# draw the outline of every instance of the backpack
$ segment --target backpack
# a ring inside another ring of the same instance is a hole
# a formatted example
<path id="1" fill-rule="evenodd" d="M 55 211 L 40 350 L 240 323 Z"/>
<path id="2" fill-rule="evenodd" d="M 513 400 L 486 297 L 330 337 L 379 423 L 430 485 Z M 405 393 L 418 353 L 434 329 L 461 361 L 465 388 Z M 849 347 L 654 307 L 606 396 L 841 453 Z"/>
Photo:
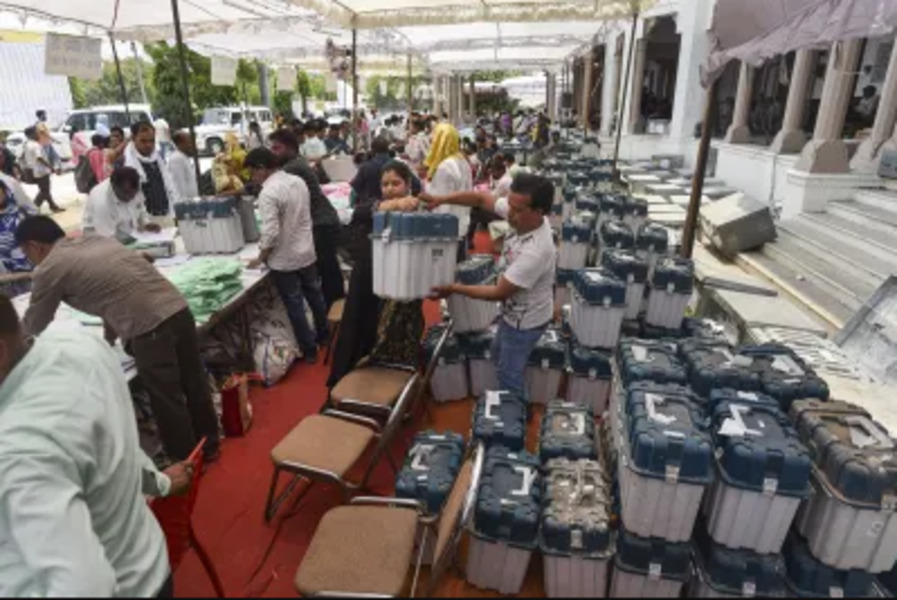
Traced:
<path id="1" fill-rule="evenodd" d="M 95 174 L 91 165 L 88 153 L 80 155 L 76 168 L 74 171 L 74 175 L 77 191 L 85 194 L 89 193 L 98 182 Z"/>

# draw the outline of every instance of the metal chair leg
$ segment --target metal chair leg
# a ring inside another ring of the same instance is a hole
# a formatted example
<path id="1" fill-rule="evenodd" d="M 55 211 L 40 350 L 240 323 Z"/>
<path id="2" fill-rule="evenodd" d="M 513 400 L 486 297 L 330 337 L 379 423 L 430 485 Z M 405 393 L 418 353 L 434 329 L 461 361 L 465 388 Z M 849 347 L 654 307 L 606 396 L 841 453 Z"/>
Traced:
<path id="1" fill-rule="evenodd" d="M 205 549 L 196 537 L 195 532 L 191 522 L 189 533 L 191 544 L 195 551 L 212 584 L 218 598 L 226 598 L 226 596 L 223 585 L 213 564 Z"/>

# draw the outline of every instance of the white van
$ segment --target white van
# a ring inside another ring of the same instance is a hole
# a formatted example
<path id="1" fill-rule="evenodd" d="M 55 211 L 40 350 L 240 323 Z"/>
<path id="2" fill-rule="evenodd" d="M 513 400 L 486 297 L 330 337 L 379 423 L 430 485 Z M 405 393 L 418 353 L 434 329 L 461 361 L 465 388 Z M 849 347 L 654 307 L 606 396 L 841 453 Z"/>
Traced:
<path id="1" fill-rule="evenodd" d="M 222 107 L 207 108 L 203 112 L 201 124 L 196 126 L 197 146 L 199 152 L 214 156 L 225 149 L 225 138 L 228 133 L 234 133 L 241 143 L 245 144 L 247 138 L 249 123 L 258 122 L 261 128 L 263 136 L 267 136 L 273 129 L 273 116 L 270 109 L 264 106 L 251 106 L 245 107 L 230 106 Z"/>

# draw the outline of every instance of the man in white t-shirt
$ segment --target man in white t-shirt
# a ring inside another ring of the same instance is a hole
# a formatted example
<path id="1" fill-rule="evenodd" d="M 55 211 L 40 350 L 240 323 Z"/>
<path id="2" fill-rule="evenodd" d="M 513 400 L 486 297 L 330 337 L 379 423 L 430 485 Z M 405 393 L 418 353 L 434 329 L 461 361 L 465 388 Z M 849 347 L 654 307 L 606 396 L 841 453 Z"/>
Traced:
<path id="1" fill-rule="evenodd" d="M 526 173 L 515 176 L 507 198 L 497 198 L 487 192 L 465 192 L 436 197 L 424 193 L 420 197 L 432 209 L 447 204 L 481 208 L 508 220 L 513 232 L 505 241 L 499 265 L 501 274 L 495 285 L 473 285 L 453 284 L 433 289 L 436 295 L 443 297 L 453 294 L 460 294 L 471 298 L 502 302 L 502 317 L 492 350 L 496 365 L 499 384 L 502 389 L 513 391 L 525 397 L 524 378 L 528 357 L 553 316 L 553 287 L 555 279 L 556 250 L 547 216 L 551 210 L 554 194 L 554 185 L 543 177 Z"/>

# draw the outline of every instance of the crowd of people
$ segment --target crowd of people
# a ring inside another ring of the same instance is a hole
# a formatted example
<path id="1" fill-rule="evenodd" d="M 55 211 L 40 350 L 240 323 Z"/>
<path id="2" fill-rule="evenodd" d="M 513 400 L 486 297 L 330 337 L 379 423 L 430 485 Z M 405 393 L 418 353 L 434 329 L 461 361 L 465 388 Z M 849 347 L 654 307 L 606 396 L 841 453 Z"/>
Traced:
<path id="1" fill-rule="evenodd" d="M 199 195 L 208 182 L 197 181 L 192 141 L 186 132 L 176 131 L 169 136 L 174 149 L 162 156 L 153 123 L 137 122 L 127 134 L 118 128 L 96 134 L 85 157 L 90 183 L 80 234 L 68 235 L 50 216 L 40 215 L 15 178 L 0 174 L 0 259 L 7 272 L 32 271 L 29 305 L 21 319 L 8 297 L 0 294 L 0 595 L 97 595 L 170 596 L 173 590 L 162 532 L 150 513 L 143 495 L 162 496 L 186 492 L 193 475 L 189 455 L 202 438 L 206 463 L 219 458 L 218 425 L 201 356 L 195 320 L 182 294 L 153 266 L 151 258 L 127 247 L 139 231 L 155 231 L 171 222 L 174 203 Z M 217 193 L 255 194 L 261 225 L 260 253 L 246 268 L 268 268 L 306 361 L 316 363 L 318 348 L 328 343 L 327 310 L 337 300 L 346 296 L 342 332 L 337 342 L 328 385 L 334 385 L 346 372 L 370 360 L 416 365 L 424 324 L 421 300 L 400 303 L 373 295 L 371 232 L 376 211 L 441 211 L 457 215 L 463 232 L 474 228 L 478 218 L 505 218 L 513 230 L 500 256 L 501 276 L 492 286 L 449 286 L 433 290 L 433 298 L 456 294 L 502 303 L 502 318 L 493 351 L 501 385 L 522 394 L 526 359 L 552 317 L 555 248 L 547 218 L 554 196 L 552 183 L 515 165 L 513 156 L 498 149 L 503 133 L 484 120 L 466 140 L 447 119 L 414 113 L 408 119 L 391 117 L 358 145 L 344 125 L 326 126 L 317 121 L 286 123 L 263 138 L 257 128 L 243 144 L 232 138 L 207 175 Z M 113 344 L 118 340 L 134 360 L 140 383 L 147 391 L 166 459 L 154 462 L 141 451 L 128 384 Z M 356 150 L 357 173 L 352 181 L 353 221 L 345 228 L 321 187 L 323 159 Z M 106 343 L 94 334 L 53 324 L 61 303 L 102 320 Z M 532 119 L 533 141 L 540 145 L 539 128 L 549 126 L 543 114 Z M 338 253 L 353 266 L 347 290 Z M 469 241 L 461 240 L 458 258 L 466 256 Z"/>

